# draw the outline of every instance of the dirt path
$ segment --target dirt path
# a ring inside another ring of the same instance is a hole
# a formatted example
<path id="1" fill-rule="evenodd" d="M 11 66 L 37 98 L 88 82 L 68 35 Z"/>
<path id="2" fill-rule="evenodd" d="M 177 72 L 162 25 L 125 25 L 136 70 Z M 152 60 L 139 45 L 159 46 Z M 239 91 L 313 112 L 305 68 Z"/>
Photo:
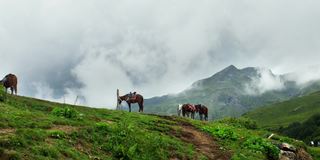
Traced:
<path id="1" fill-rule="evenodd" d="M 208 159 L 213 160 L 229 160 L 231 156 L 229 155 L 231 154 L 226 151 L 222 150 L 219 145 L 217 145 L 212 137 L 198 130 L 192 126 L 182 126 L 182 133 L 180 139 L 188 143 L 192 143 L 195 146 L 196 150 L 206 156 Z"/>
<path id="2" fill-rule="evenodd" d="M 171 117 L 164 116 L 163 118 L 173 121 L 177 122 L 178 125 L 177 125 L 180 129 L 171 134 L 173 134 L 176 137 L 187 143 L 193 144 L 197 152 L 202 154 L 206 156 L 209 160 L 230 160 L 231 158 L 231 154 L 229 151 L 225 150 L 217 144 L 213 137 L 201 131 L 189 123 L 185 122 L 177 121 L 175 118 Z M 199 153 L 195 159 L 199 159 L 200 154 Z"/>

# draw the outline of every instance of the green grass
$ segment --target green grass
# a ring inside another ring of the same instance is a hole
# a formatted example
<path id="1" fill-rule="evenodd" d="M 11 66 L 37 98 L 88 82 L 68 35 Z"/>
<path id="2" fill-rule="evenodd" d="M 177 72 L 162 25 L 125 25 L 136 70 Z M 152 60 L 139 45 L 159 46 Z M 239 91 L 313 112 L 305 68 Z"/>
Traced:
<path id="1" fill-rule="evenodd" d="M 254 121 L 248 119 L 242 118 L 238 119 L 234 118 L 227 118 L 225 119 L 216 121 L 205 124 L 194 122 L 193 123 L 201 129 L 206 132 L 215 137 L 219 144 L 224 147 L 224 148 L 233 152 L 232 160 L 250 160 L 273 159 L 277 159 L 280 151 L 276 146 L 284 142 L 292 144 L 299 148 L 308 148 L 302 141 L 296 141 L 296 140 L 278 135 L 276 135 L 271 139 L 266 138 L 271 134 L 271 132 L 259 129 L 257 129 Z"/>
<path id="2" fill-rule="evenodd" d="M 25 159 L 27 160 L 58 159 L 131 159 L 135 160 L 152 159 L 168 159 L 172 158 L 185 159 L 208 159 L 202 152 L 197 151 L 195 144 L 183 140 L 176 134 L 181 134 L 182 124 L 192 125 L 198 128 L 198 132 L 206 132 L 212 136 L 218 143 L 221 150 L 232 154 L 232 160 L 243 159 L 257 160 L 266 159 L 276 153 L 275 145 L 283 141 L 293 143 L 297 146 L 303 146 L 303 144 L 297 143 L 289 138 L 278 136 L 276 140 L 268 141 L 265 136 L 271 133 L 257 129 L 255 122 L 247 119 L 236 119 L 232 118 L 208 123 L 177 117 L 168 117 L 135 113 L 129 113 L 126 111 L 119 111 L 93 108 L 55 103 L 31 98 L 2 94 L 0 90 L 0 159 Z M 316 149 L 310 149 L 310 153 L 313 153 L 316 157 Z"/>
<path id="3" fill-rule="evenodd" d="M 174 122 L 169 121 L 155 116 L 130 113 L 123 111 L 113 111 L 105 109 L 98 109 L 60 104 L 24 97 L 6 95 L 6 100 L 0 103 L 0 158 L 27 159 L 103 159 L 168 159 L 174 157 L 181 159 L 187 159 L 195 156 L 195 151 L 192 144 L 188 144 L 166 133 L 166 131 L 174 130 Z"/>
<path id="4" fill-rule="evenodd" d="M 258 125 L 264 128 L 274 128 L 285 127 L 294 122 L 302 122 L 306 120 L 316 113 L 320 113 L 320 92 L 316 92 L 309 95 L 301 97 L 295 98 L 291 100 L 279 103 L 274 104 L 269 106 L 262 107 L 255 110 L 248 112 L 242 116 L 247 117 L 257 121 Z"/>
<path id="5" fill-rule="evenodd" d="M 318 160 L 320 159 L 320 148 L 319 147 L 317 148 L 313 147 L 309 147 L 308 150 L 308 152 L 312 155 L 313 159 Z"/>

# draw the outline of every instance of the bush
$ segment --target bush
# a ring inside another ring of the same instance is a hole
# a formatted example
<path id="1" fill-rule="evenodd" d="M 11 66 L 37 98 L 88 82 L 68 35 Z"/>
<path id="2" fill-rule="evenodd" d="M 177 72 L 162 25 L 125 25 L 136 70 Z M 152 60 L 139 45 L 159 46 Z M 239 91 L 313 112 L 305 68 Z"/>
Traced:
<path id="1" fill-rule="evenodd" d="M 238 139 L 238 135 L 231 129 L 233 128 L 223 127 L 214 127 L 206 126 L 202 128 L 204 131 L 208 132 L 216 137 L 220 138 L 221 139 L 237 140 Z"/>
<path id="2" fill-rule="evenodd" d="M 258 137 L 252 137 L 248 139 L 243 143 L 243 147 L 249 149 L 253 151 L 260 152 L 261 152 L 268 156 L 269 159 L 278 159 L 278 158 L 280 151 L 277 147 L 270 142 L 262 138 Z"/>
<path id="3" fill-rule="evenodd" d="M 77 111 L 71 108 L 65 107 L 67 108 L 59 108 L 58 107 L 54 108 L 51 112 L 52 114 L 56 116 L 61 117 L 72 119 L 77 118 L 79 114 L 78 113 Z"/>

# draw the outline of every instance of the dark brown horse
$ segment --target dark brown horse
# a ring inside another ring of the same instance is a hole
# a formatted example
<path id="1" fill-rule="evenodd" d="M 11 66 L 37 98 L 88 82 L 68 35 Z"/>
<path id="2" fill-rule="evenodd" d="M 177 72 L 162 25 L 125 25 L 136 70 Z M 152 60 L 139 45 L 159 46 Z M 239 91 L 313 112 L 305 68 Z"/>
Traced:
<path id="1" fill-rule="evenodd" d="M 129 107 L 129 112 L 131 112 L 131 103 L 138 103 L 139 107 L 139 112 L 143 112 L 143 109 L 144 105 L 143 107 L 144 100 L 143 96 L 139 94 L 136 94 L 133 96 L 129 94 L 125 94 L 127 95 L 121 96 L 119 97 L 118 102 L 120 105 L 122 101 L 126 101 Z"/>
<path id="2" fill-rule="evenodd" d="M 199 114 L 200 118 L 200 120 L 203 120 L 203 114 L 204 116 L 204 120 L 207 121 L 208 119 L 208 108 L 205 106 L 201 104 L 197 104 L 196 106 L 195 104 L 196 112 L 200 113 Z"/>
<path id="3" fill-rule="evenodd" d="M 188 118 L 190 113 L 190 116 L 193 120 L 194 118 L 194 117 L 196 110 L 195 106 L 191 104 L 183 104 L 182 107 L 182 113 L 183 117 L 187 116 Z"/>
<path id="4" fill-rule="evenodd" d="M 10 88 L 11 92 L 12 95 L 15 91 L 15 94 L 17 94 L 17 77 L 13 74 L 9 74 L 5 76 L 0 82 L 0 84 L 2 84 L 5 88 L 7 93 L 7 89 Z"/>

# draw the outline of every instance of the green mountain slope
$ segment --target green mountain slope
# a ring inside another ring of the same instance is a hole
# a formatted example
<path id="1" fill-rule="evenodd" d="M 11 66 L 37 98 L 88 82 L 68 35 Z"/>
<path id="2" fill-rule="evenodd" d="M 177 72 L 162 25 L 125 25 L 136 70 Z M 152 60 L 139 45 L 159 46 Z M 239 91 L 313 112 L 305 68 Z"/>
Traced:
<path id="1" fill-rule="evenodd" d="M 262 130 L 256 129 L 256 125 L 251 121 L 244 119 L 228 119 L 220 121 L 207 123 L 174 116 L 164 116 L 150 115 L 135 113 L 129 113 L 125 111 L 115 111 L 104 109 L 99 109 L 55 103 L 31 98 L 6 95 L 0 91 L 0 159 L 25 159 L 29 160 L 46 159 L 133 159 L 141 160 L 146 159 L 219 159 L 225 160 L 230 159 L 246 159 L 255 160 L 268 159 L 278 157 L 279 150 L 276 146 L 282 142 L 286 142 L 294 144 L 297 148 L 306 148 L 304 144 L 288 138 L 279 136 L 270 140 L 266 138 L 270 133 Z"/>
<path id="2" fill-rule="evenodd" d="M 243 115 L 245 117 L 252 118 L 250 119 L 256 120 L 259 125 L 265 128 L 277 128 L 281 126 L 285 127 L 294 122 L 301 122 L 305 121 L 313 115 L 317 113 L 320 113 L 320 92 L 317 92 L 304 96 L 299 97 L 286 101 L 259 108 L 255 110 L 249 112 Z"/>
<path id="3" fill-rule="evenodd" d="M 249 67 L 250 68 L 239 69 L 232 65 L 210 77 L 196 82 L 188 89 L 175 95 L 167 95 L 160 97 L 154 97 L 145 101 L 145 112 L 169 115 L 176 115 L 176 108 L 179 103 L 195 103 L 193 104 L 201 103 L 209 107 L 209 119 L 216 119 L 228 116 L 237 117 L 246 112 L 258 107 L 282 101 L 308 93 L 315 90 L 320 90 L 319 82 L 313 82 L 302 87 L 297 85 L 296 82 L 292 81 L 286 79 L 286 75 L 275 75 L 269 70 L 264 71 L 268 78 L 274 79 L 279 81 L 279 83 L 283 83 L 283 88 L 279 89 L 271 89 L 261 93 L 258 88 L 253 87 L 251 86 L 260 85 L 261 89 L 267 84 L 258 84 L 260 79 L 262 75 L 257 68 Z M 252 93 L 247 92 L 249 87 Z"/>

